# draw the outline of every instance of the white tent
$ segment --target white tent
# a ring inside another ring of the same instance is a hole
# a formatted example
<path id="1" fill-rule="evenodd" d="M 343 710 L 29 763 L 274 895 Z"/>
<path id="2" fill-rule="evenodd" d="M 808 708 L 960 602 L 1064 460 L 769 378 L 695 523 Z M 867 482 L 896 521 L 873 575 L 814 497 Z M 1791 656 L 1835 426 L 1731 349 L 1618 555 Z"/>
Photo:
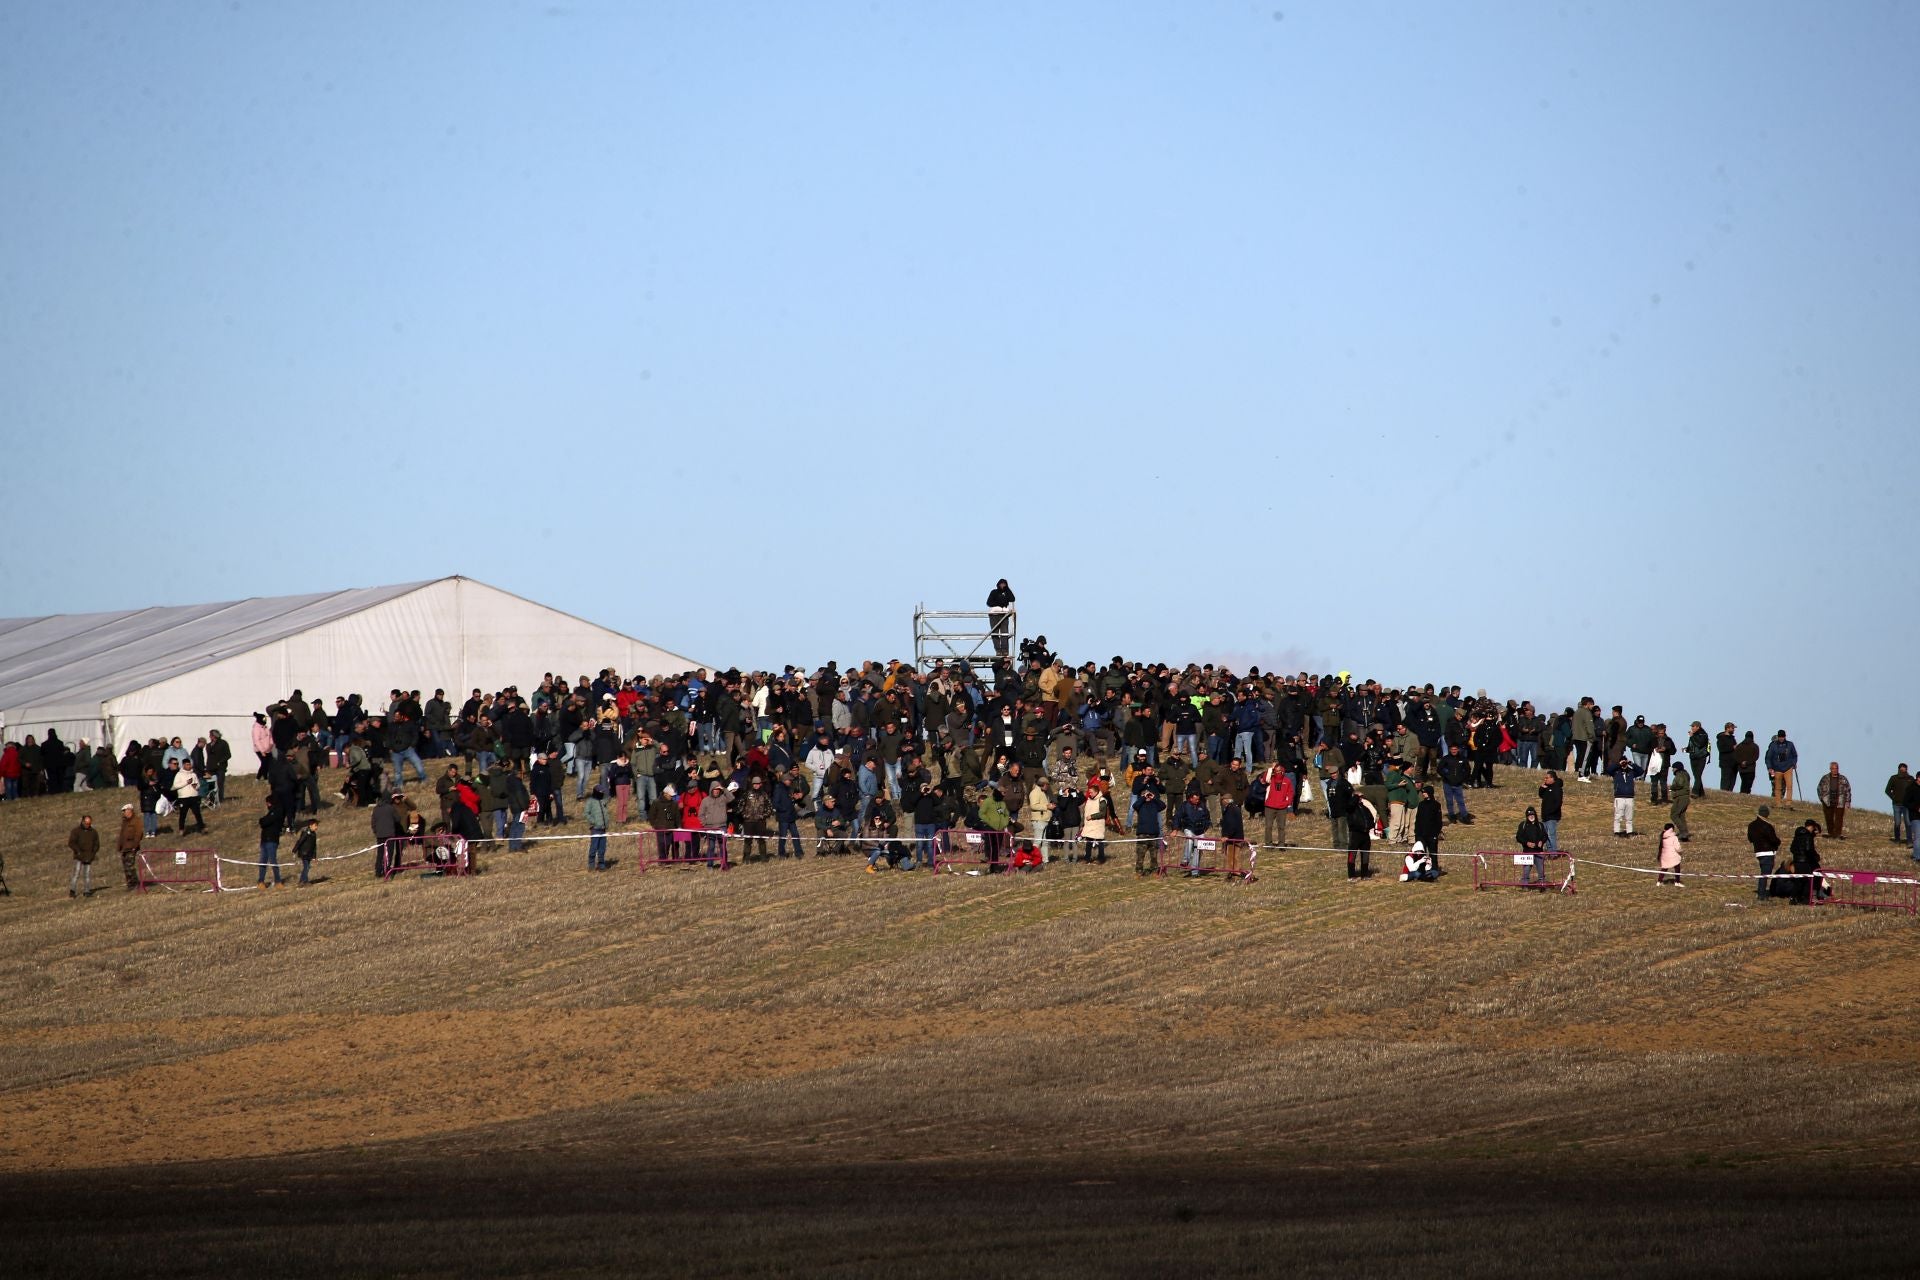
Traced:
<path id="1" fill-rule="evenodd" d="M 685 672 L 703 664 L 470 579 L 454 576 L 428 582 L 205 605 L 157 607 L 125 612 L 0 620 L 0 734 L 13 741 L 54 728 L 70 746 L 108 741 L 119 755 L 129 740 L 179 736 L 188 744 L 216 728 L 234 744 L 237 760 L 248 760 L 252 713 L 300 688 L 308 699 L 360 693 L 370 708 L 383 707 L 390 688 L 445 689 L 456 707 L 472 688 L 535 687 L 546 670 L 570 678 L 611 667 L 628 676 Z"/>

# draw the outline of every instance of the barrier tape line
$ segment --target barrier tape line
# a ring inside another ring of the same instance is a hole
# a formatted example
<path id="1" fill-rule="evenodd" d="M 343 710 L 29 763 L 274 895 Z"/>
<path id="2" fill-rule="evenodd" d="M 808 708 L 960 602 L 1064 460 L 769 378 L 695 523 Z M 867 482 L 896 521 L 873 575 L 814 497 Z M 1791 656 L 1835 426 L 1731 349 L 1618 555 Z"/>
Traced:
<path id="1" fill-rule="evenodd" d="M 1683 875 L 1691 878 L 1748 882 L 1777 879 L 1818 878 L 1836 874 L 1826 871 L 1804 872 L 1778 871 L 1766 875 L 1663 869 L 1607 862 L 1564 852 L 1571 867 L 1587 866 L 1644 875 Z M 640 828 L 595 833 L 520 837 L 521 845 L 573 843 L 592 840 L 597 835 L 608 840 L 679 834 L 708 835 L 716 833 L 699 828 Z M 845 846 L 884 844 L 918 845 L 920 837 L 906 835 L 826 837 L 814 835 L 785 838 L 813 845 L 833 843 Z M 1172 846 L 1188 837 L 1177 833 L 1166 837 L 1115 837 L 1100 841 L 1058 839 L 1040 842 L 1045 845 L 1076 847 L 1081 844 L 1126 845 L 1164 842 Z M 1288 854 L 1317 853 L 1344 854 L 1352 851 L 1328 846 L 1274 845 L 1243 841 L 1253 853 Z M 345 853 L 316 856 L 315 862 L 342 861 L 373 854 L 380 846 L 376 843 Z M 285 862 L 239 859 L 216 855 L 218 863 L 240 867 L 286 866 Z M 1920 885 L 1920 877 L 1900 876 L 1876 871 L 1876 884 Z M 1437 858 L 1482 857 L 1480 850 L 1429 850 Z M 774 835 L 750 836 L 732 832 L 724 834 L 734 841 L 753 839 L 772 843 L 780 838 Z M 1371 846 L 1369 852 L 1384 853 L 1401 852 L 1394 846 L 1383 843 Z M 499 844 L 510 837 L 480 837 L 480 842 Z M 1228 838 L 1210 834 L 1195 838 L 1223 841 Z M 1292 865 L 1275 860 L 1266 864 L 1274 867 Z M 399 837 L 416 841 L 429 837 Z"/>

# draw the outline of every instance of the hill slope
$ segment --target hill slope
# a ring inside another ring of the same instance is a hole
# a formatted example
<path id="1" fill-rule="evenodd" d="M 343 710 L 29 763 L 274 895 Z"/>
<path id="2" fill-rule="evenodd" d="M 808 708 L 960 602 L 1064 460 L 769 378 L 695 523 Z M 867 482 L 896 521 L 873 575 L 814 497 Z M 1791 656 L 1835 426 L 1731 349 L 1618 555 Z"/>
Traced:
<path id="1" fill-rule="evenodd" d="M 1715 1177 L 1712 1204 L 1743 1178 L 1798 1181 L 1813 1167 L 1832 1188 L 1908 1183 L 1920 1150 L 1919 923 L 1904 915 L 1755 904 L 1747 884 L 1695 879 L 1681 891 L 1589 864 L 1574 896 L 1474 891 L 1463 864 L 1436 886 L 1348 880 L 1335 854 L 1268 856 L 1254 885 L 1136 879 L 1129 866 L 1065 867 L 1016 878 L 861 873 L 856 858 L 650 873 L 586 872 L 579 842 L 492 855 L 477 880 L 373 882 L 365 859 L 338 861 L 327 884 L 265 893 L 65 896 L 64 831 L 84 807 L 112 827 L 110 803 L 79 795 L 0 807 L 12 899 L 0 899 L 0 1055 L 7 1117 L 0 1157 L 16 1205 L 62 1203 L 73 1180 L 182 1195 L 226 1182 L 310 1178 L 386 1184 L 397 1170 L 513 1171 L 511 1195 L 585 1178 L 571 1212 L 586 1212 L 604 1170 L 656 1190 L 643 1215 L 649 1239 L 672 1218 L 689 1249 L 740 1208 L 723 1189 L 751 1184 L 773 1198 L 879 1185 L 873 1214 L 783 1241 L 779 1258 L 840 1262 L 847 1239 L 897 1240 L 893 1184 L 953 1179 L 955 1202 L 982 1205 L 1009 1232 L 1025 1201 L 1007 1189 L 1045 1174 L 1091 1236 L 1027 1242 L 1005 1256 L 1128 1270 L 1178 1240 L 1131 1249 L 1123 1226 L 1144 1187 L 1197 1178 L 1183 1222 L 1212 1213 L 1214 1181 L 1241 1186 L 1247 1220 L 1274 1221 L 1264 1191 L 1308 1180 L 1315 1205 L 1359 1169 L 1386 1181 L 1352 1189 L 1375 1212 L 1388 1184 L 1480 1205 L 1523 1188 L 1562 1187 L 1549 1211 L 1571 1232 L 1608 1219 L 1577 1210 L 1583 1186 L 1635 1207 L 1642 1187 Z M 1687 870 L 1751 871 L 1742 834 L 1755 799 L 1711 795 L 1695 804 Z M 1648 864 L 1653 839 L 1612 840 L 1600 785 L 1573 787 L 1561 843 L 1604 862 Z M 1450 847 L 1506 848 L 1533 779 L 1502 770 L 1498 790 L 1469 794 L 1484 820 Z M 1829 864 L 1910 867 L 1864 812 Z M 1859 1267 L 1900 1255 L 1869 1203 L 1844 1233 Z M 1524 1233 L 1492 1230 L 1457 1260 L 1495 1270 L 1524 1261 Z M 248 782 L 212 822 L 223 847 L 243 857 L 255 798 Z M 1748 1264 L 1794 1259 L 1805 1234 L 1746 1224 Z M 1267 1243 L 1384 1265 L 1379 1221 L 1357 1253 L 1315 1232 Z M 549 1242 L 527 1265 L 630 1266 L 638 1254 L 577 1256 L 531 1225 L 522 1238 Z M 364 814 L 332 810 L 323 853 L 361 846 Z M 9 1246 L 44 1264 L 54 1244 L 28 1230 Z M 1766 1200 L 1704 1225 L 1770 1221 Z M 339 1262 L 339 1234 L 318 1233 L 313 1256 Z M 954 1256 L 930 1245 L 912 1266 L 937 1271 Z M 252 1236 L 236 1225 L 230 1258 L 245 1261 Z M 679 1203 L 692 1186 L 713 1189 L 720 1202 Z M 1324 823 L 1307 821 L 1295 833 L 1323 844 Z"/>

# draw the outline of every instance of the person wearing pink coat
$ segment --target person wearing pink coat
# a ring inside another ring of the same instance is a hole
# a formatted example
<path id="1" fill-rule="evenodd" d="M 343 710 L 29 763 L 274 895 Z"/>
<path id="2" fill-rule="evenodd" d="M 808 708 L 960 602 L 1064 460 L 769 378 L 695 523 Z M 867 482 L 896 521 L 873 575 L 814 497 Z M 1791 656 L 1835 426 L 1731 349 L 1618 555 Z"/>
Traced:
<path id="1" fill-rule="evenodd" d="M 1677 887 L 1681 884 L 1680 871 L 1682 860 L 1681 840 L 1675 825 L 1669 821 L 1664 827 L 1660 837 L 1658 860 L 1659 872 L 1657 883 L 1670 883 Z"/>

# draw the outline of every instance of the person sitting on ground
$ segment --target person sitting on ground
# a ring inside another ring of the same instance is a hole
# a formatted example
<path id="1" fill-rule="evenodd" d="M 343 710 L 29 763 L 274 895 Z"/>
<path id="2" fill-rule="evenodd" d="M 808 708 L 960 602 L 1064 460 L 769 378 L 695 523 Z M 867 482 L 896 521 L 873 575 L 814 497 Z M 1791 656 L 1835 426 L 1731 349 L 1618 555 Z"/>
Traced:
<path id="1" fill-rule="evenodd" d="M 1012 871 L 1039 870 L 1043 864 L 1041 853 L 1031 840 L 1023 840 L 1014 851 L 1009 865 Z"/>
<path id="2" fill-rule="evenodd" d="M 1436 860 L 1422 842 L 1416 839 L 1403 859 L 1403 871 L 1400 877 L 1401 882 L 1434 882 L 1437 878 Z"/>
<path id="3" fill-rule="evenodd" d="M 907 853 L 898 838 L 898 818 L 885 794 L 876 797 L 870 806 L 863 827 L 863 838 L 871 842 L 868 847 L 867 873 L 876 873 L 880 866 L 894 867 Z"/>

